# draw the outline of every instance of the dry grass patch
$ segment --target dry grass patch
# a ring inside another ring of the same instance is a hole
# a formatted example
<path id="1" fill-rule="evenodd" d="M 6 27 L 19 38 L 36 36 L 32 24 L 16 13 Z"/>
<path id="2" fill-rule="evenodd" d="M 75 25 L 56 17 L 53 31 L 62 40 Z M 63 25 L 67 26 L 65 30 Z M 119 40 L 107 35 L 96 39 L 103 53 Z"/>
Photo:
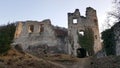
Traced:
<path id="1" fill-rule="evenodd" d="M 76 62 L 80 59 L 69 55 L 63 54 L 53 54 L 51 55 L 50 55 L 44 58 L 44 59 L 52 61 L 65 62 Z"/>

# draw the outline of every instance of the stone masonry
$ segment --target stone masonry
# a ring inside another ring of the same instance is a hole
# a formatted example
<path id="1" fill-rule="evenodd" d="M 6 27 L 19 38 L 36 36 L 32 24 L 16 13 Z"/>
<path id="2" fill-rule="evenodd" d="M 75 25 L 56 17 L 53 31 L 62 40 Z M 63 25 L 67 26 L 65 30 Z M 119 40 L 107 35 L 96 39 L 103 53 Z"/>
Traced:
<path id="1" fill-rule="evenodd" d="M 39 48 L 39 47 L 43 49 L 45 49 L 50 53 L 61 53 L 70 54 L 76 56 L 77 56 L 77 51 L 75 51 L 79 48 L 82 48 L 80 44 L 78 44 L 78 37 L 77 32 L 82 33 L 80 34 L 84 35 L 84 30 L 87 28 L 91 28 L 94 34 L 94 46 L 93 44 L 94 54 L 95 54 L 99 51 L 100 51 L 102 47 L 101 46 L 100 38 L 99 34 L 98 23 L 96 12 L 97 11 L 90 7 L 88 7 L 86 11 L 86 17 L 80 15 L 80 13 L 78 9 L 76 9 L 74 13 L 68 13 L 68 29 L 54 26 L 52 25 L 49 19 L 44 20 L 40 22 L 36 21 L 24 21 L 24 22 L 22 21 L 18 22 L 14 38 L 14 44 L 20 44 L 24 51 L 32 51 L 39 52 Z M 38 51 L 36 51 L 37 49 Z"/>
<path id="2" fill-rule="evenodd" d="M 120 22 L 117 22 L 113 27 L 112 25 L 111 30 L 113 30 L 114 34 L 115 46 L 115 51 L 117 56 L 120 55 Z"/>
<path id="3" fill-rule="evenodd" d="M 66 40 L 67 34 L 67 29 L 59 27 L 54 27 L 56 26 L 51 25 L 51 23 L 49 19 L 43 21 L 42 22 L 32 21 L 18 22 L 18 23 L 15 34 L 14 41 L 15 44 L 18 44 L 22 45 L 23 50 L 27 51 L 31 51 L 31 49 L 33 49 L 32 51 L 39 49 L 41 49 L 37 47 L 46 48 L 48 49 L 45 49 L 49 51 L 47 52 L 54 53 L 67 53 L 67 45 L 66 47 L 67 42 Z"/>
<path id="4" fill-rule="evenodd" d="M 82 34 L 83 35 L 86 28 L 91 28 L 94 34 L 94 46 L 93 44 L 94 54 L 95 54 L 99 51 L 100 51 L 102 47 L 101 46 L 100 38 L 98 26 L 98 21 L 96 13 L 96 10 L 92 9 L 94 8 L 88 7 L 86 10 L 86 17 L 80 15 L 79 9 L 76 9 L 74 13 L 68 13 L 68 36 L 70 40 L 69 48 L 70 50 L 69 49 L 69 54 L 72 54 L 76 56 L 77 54 L 76 50 L 79 48 L 82 48 L 81 45 L 78 44 L 78 39 L 77 32 Z"/>

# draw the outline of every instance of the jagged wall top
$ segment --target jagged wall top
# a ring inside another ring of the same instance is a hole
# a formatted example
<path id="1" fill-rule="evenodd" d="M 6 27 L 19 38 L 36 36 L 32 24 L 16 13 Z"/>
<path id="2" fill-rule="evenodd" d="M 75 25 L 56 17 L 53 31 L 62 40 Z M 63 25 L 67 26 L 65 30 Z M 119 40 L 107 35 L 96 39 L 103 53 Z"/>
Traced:
<path id="1" fill-rule="evenodd" d="M 96 10 L 90 7 L 87 7 L 86 10 L 86 17 L 94 16 L 96 16 Z M 77 9 L 72 13 L 68 13 L 68 16 L 73 16 L 74 18 L 79 17 L 81 17 L 79 16 L 83 17 L 86 18 L 84 16 L 81 16 L 80 12 L 79 13 L 79 9 Z"/>

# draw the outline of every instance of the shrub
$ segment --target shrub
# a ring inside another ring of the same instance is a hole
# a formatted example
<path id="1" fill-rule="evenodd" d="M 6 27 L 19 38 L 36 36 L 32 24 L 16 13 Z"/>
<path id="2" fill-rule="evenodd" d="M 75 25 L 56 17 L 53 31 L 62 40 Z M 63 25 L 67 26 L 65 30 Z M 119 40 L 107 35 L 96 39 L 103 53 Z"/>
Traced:
<path id="1" fill-rule="evenodd" d="M 83 36 L 78 33 L 77 32 L 78 36 L 78 42 L 81 47 L 87 50 L 89 55 L 93 55 L 94 53 L 93 49 L 94 43 L 94 34 L 92 30 L 93 29 L 87 28 L 86 28 L 84 32 L 84 36 Z"/>
<path id="2" fill-rule="evenodd" d="M 2 26 L 0 26 L 0 54 L 6 53 L 10 48 L 10 42 L 11 44 L 13 39 L 16 26 L 15 23 L 11 23 L 13 24 L 9 24 Z"/>
<path id="3" fill-rule="evenodd" d="M 113 29 L 106 29 L 106 30 L 102 32 L 103 46 L 103 47 L 105 50 L 107 55 L 115 55 L 115 44 L 116 46 L 115 42 Z"/>

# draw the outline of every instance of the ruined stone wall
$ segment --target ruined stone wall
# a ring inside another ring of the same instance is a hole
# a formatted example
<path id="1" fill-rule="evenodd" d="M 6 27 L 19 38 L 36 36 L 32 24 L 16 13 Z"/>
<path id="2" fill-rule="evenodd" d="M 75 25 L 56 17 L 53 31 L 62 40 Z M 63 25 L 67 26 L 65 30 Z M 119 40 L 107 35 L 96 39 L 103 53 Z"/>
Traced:
<path id="1" fill-rule="evenodd" d="M 14 38 L 18 38 L 20 36 L 22 29 L 23 24 L 20 22 L 19 22 L 17 26 L 16 31 L 14 37 Z"/>
<path id="2" fill-rule="evenodd" d="M 99 33 L 98 24 L 96 13 L 96 10 L 92 9 L 94 8 L 88 7 L 86 10 L 86 17 L 80 15 L 80 13 L 78 9 L 76 9 L 74 13 L 68 13 L 68 36 L 70 40 L 69 42 L 71 47 L 68 48 L 70 48 L 69 53 L 70 54 L 72 54 L 76 56 L 77 54 L 76 50 L 79 48 L 82 48 L 80 44 L 78 42 L 78 38 L 77 31 L 79 33 L 80 32 L 84 33 L 85 29 L 88 28 L 92 29 L 92 30 L 94 34 L 94 46 L 93 44 L 94 53 L 97 53 L 100 49 L 101 51 L 101 46 Z"/>
<path id="3" fill-rule="evenodd" d="M 117 56 L 120 55 L 120 22 L 116 23 L 111 29 L 113 29 L 114 35 L 115 47 L 116 54 Z"/>
<path id="4" fill-rule="evenodd" d="M 41 22 L 33 21 L 31 21 L 19 22 L 17 26 L 14 39 L 14 43 L 17 44 L 21 44 L 23 49 L 23 50 L 27 51 L 31 51 L 31 49 L 33 49 L 32 51 L 36 50 L 35 51 L 35 53 L 37 49 L 38 51 L 36 52 L 40 52 L 39 51 L 40 48 L 37 48 L 43 46 L 43 48 L 47 48 L 45 49 L 49 51 L 47 52 L 54 53 L 66 53 L 67 49 L 66 48 L 66 42 L 67 44 L 66 40 L 66 36 L 63 37 L 65 38 L 58 38 L 55 33 L 54 26 L 53 27 L 50 21 L 50 20 L 45 20 Z M 64 40 L 61 40 L 62 39 Z M 47 47 L 44 47 L 45 46 Z"/>
<path id="5" fill-rule="evenodd" d="M 100 50 L 101 50 L 102 47 L 101 46 L 99 32 L 98 26 L 98 22 L 96 12 L 97 11 L 90 7 L 89 6 L 86 10 L 86 17 L 80 15 L 80 13 L 78 9 L 76 9 L 74 13 L 68 13 L 68 31 L 67 29 L 63 29 L 56 27 L 52 25 L 51 24 L 50 20 L 46 20 L 39 22 L 35 21 L 31 21 L 19 22 L 17 26 L 14 39 L 14 43 L 17 44 L 21 44 L 24 51 L 25 50 L 35 49 L 35 50 L 35 52 L 39 52 L 39 47 L 40 47 L 45 45 L 46 46 L 42 48 L 47 48 L 48 52 L 55 53 L 67 53 L 71 54 L 75 56 L 77 55 L 77 50 L 78 48 L 82 48 L 81 44 L 78 41 L 78 33 L 83 36 L 84 36 L 86 29 L 91 29 L 91 32 L 93 32 L 93 40 L 94 38 L 92 49 L 93 47 L 94 53 L 95 54 Z M 38 51 L 36 51 L 37 49 L 38 49 Z"/>

